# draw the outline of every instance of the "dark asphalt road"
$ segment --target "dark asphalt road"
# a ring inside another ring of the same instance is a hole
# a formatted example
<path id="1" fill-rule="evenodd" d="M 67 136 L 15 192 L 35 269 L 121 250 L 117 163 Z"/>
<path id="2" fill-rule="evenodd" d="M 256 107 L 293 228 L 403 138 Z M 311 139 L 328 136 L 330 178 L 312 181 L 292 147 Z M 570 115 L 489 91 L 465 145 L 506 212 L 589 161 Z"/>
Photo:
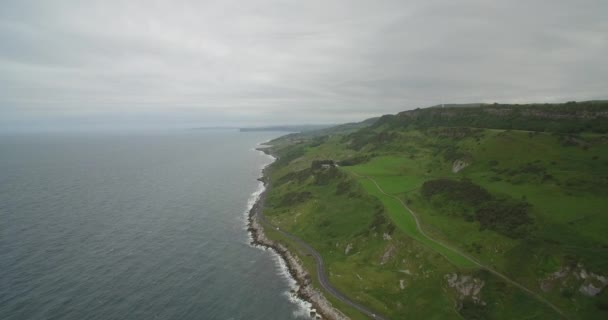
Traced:
<path id="1" fill-rule="evenodd" d="M 388 319 L 372 311 L 359 303 L 353 301 L 339 291 L 329 282 L 322 257 L 317 251 L 308 244 L 299 238 L 291 234 L 277 228 L 267 221 L 263 213 L 263 207 L 259 210 L 257 210 L 257 217 L 266 225 L 276 230 L 283 235 L 291 239 L 297 243 L 316 259 L 316 266 L 319 282 L 324 289 L 336 298 L 346 304 L 358 310 L 372 319 L 385 320 Z"/>

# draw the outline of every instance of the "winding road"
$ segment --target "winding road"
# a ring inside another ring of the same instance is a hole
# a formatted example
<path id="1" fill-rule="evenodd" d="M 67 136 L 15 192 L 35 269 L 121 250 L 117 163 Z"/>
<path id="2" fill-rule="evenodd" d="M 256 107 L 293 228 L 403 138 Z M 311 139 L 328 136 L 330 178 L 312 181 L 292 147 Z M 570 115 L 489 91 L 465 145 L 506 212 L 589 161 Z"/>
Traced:
<path id="1" fill-rule="evenodd" d="M 374 183 L 374 184 L 381 193 L 396 200 L 411 214 L 415 221 L 416 227 L 422 236 L 442 247 L 458 254 L 479 267 L 497 276 L 527 293 L 531 296 L 549 307 L 559 314 L 563 318 L 567 319 L 567 316 L 563 312 L 550 302 L 541 296 L 497 271 L 483 264 L 474 258 L 467 255 L 454 248 L 446 245 L 439 241 L 432 238 L 425 233 L 420 224 L 417 214 L 403 202 L 403 200 L 392 194 L 385 192 L 376 181 L 376 180 L 368 176 L 364 176 L 352 171 L 350 171 L 358 177 L 368 179 Z"/>
<path id="2" fill-rule="evenodd" d="M 286 237 L 294 241 L 314 257 L 316 264 L 317 274 L 319 282 L 323 289 L 342 302 L 354 308 L 373 319 L 383 320 L 387 320 L 386 318 L 372 311 L 366 307 L 350 299 L 333 286 L 329 281 L 322 256 L 313 248 L 308 244 L 299 238 L 272 225 L 266 218 L 263 213 L 263 207 L 259 210 L 257 210 L 256 215 L 259 220 L 269 227 L 275 230 Z"/>

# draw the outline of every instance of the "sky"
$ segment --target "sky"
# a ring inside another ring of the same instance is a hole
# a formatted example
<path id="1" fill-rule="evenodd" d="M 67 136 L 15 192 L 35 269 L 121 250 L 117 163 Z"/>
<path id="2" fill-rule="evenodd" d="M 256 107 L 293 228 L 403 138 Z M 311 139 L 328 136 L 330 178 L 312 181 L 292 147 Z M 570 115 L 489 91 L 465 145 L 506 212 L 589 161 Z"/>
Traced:
<path id="1" fill-rule="evenodd" d="M 608 0 L 397 0 L 301 1 L 207 0 L 136 1 L 0 0 L 0 128 L 127 126 L 252 126 L 276 124 L 337 123 L 362 120 L 374 116 L 443 103 L 492 102 L 515 103 L 576 101 L 608 98 Z"/>

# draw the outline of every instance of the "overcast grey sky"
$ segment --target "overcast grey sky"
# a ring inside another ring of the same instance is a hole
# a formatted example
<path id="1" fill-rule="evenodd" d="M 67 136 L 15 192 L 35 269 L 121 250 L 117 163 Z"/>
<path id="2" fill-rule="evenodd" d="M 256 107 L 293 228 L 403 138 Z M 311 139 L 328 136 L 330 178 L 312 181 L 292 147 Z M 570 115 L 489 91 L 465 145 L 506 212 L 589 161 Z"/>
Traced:
<path id="1" fill-rule="evenodd" d="M 173 125 L 256 125 L 276 123 L 337 123 L 446 102 L 543 102 L 608 98 L 608 0 L 493 0 L 305 1 L 200 1 L 134 1 L 0 0 L 0 126 L 131 124 L 146 123 Z"/>

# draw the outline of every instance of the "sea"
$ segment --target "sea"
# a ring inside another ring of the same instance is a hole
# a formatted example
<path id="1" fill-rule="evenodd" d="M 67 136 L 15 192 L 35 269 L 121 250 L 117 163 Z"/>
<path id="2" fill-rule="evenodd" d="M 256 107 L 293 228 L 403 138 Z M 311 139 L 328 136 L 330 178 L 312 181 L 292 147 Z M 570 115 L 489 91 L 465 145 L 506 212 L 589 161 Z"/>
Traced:
<path id="1" fill-rule="evenodd" d="M 262 168 L 270 163 L 272 158 L 254 149 L 261 143 L 283 134 L 276 132 L 239 132 L 235 130 L 176 130 L 92 132 L 6 133 L 0 134 L 0 320 L 63 319 L 71 320 L 100 319 L 223 319 L 309 319 L 309 305 L 290 294 L 297 286 L 287 272 L 283 261 L 273 251 L 253 246 L 247 230 L 247 213 L 264 187 L 258 180 Z"/>

